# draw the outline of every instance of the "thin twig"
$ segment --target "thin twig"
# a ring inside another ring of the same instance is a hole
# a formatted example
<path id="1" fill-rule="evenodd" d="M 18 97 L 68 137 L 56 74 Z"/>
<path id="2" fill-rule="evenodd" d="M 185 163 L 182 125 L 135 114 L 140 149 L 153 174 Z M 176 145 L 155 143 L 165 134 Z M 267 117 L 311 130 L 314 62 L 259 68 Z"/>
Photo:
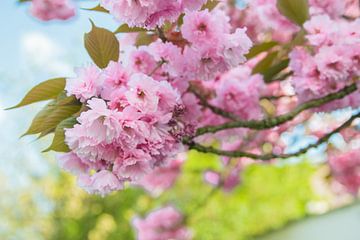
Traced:
<path id="1" fill-rule="evenodd" d="M 160 27 L 157 26 L 156 28 L 156 32 L 157 32 L 159 37 L 162 41 L 164 43 L 168 41 L 163 31 Z"/>
<path id="2" fill-rule="evenodd" d="M 350 118 L 340 126 L 331 132 L 319 139 L 316 143 L 310 144 L 306 147 L 301 149 L 295 153 L 287 154 L 268 154 L 262 155 L 239 151 L 226 151 L 218 149 L 211 147 L 204 146 L 195 142 L 191 138 L 186 138 L 183 140 L 184 144 L 188 145 L 190 149 L 193 149 L 205 153 L 211 153 L 216 154 L 221 156 L 236 157 L 245 157 L 253 159 L 262 160 L 266 161 L 274 159 L 284 159 L 301 155 L 307 153 L 310 149 L 315 148 L 322 144 L 326 142 L 335 134 L 350 126 L 355 119 L 360 118 L 360 112 Z"/>
<path id="3" fill-rule="evenodd" d="M 341 99 L 357 90 L 356 84 L 352 84 L 335 93 L 332 93 L 324 97 L 306 102 L 300 105 L 290 112 L 276 117 L 263 119 L 264 120 L 237 121 L 230 122 L 219 125 L 213 126 L 207 126 L 197 129 L 196 136 L 200 136 L 209 133 L 215 133 L 224 130 L 228 129 L 241 128 L 245 128 L 259 130 L 269 129 L 280 125 L 294 119 L 298 115 L 304 111 L 313 108 L 319 107 L 325 104 L 333 101 L 339 99 Z"/>

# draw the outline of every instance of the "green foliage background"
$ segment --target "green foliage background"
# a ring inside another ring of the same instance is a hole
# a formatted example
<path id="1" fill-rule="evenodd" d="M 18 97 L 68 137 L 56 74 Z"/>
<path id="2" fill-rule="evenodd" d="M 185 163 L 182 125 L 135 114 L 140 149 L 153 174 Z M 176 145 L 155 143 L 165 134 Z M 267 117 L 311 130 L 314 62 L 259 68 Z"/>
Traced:
<path id="1" fill-rule="evenodd" d="M 301 218 L 306 215 L 306 206 L 308 202 L 316 198 L 311 189 L 309 181 L 317 168 L 307 163 L 301 163 L 281 166 L 262 164 L 250 165 L 243 171 L 241 183 L 233 192 L 224 192 L 218 189 L 214 189 L 203 181 L 201 172 L 205 169 L 220 169 L 221 165 L 219 160 L 216 156 L 191 152 L 188 160 L 183 168 L 183 173 L 176 183 L 174 187 L 157 198 L 152 197 L 142 190 L 137 188 L 130 188 L 103 198 L 98 196 L 90 196 L 76 186 L 75 179 L 69 174 L 56 172 L 45 179 L 34 181 L 45 195 L 44 197 L 51 205 L 50 210 L 45 214 L 35 217 L 38 213 L 30 193 L 22 195 L 23 212 L 31 212 L 21 217 L 23 226 L 31 225 L 33 231 L 44 239 L 69 240 L 88 239 L 92 240 L 119 239 L 134 240 L 134 233 L 130 223 L 134 215 L 144 215 L 153 209 L 168 204 L 173 204 L 187 215 L 187 223 L 193 231 L 195 239 L 206 240 L 233 239 L 237 240 L 247 239 L 275 228 L 280 228 L 289 221 Z M 8 220 L 19 223 L 19 219 L 10 215 Z M 13 228 L 21 229 L 20 225 L 12 225 Z M 30 239 L 39 239 L 28 235 Z"/>

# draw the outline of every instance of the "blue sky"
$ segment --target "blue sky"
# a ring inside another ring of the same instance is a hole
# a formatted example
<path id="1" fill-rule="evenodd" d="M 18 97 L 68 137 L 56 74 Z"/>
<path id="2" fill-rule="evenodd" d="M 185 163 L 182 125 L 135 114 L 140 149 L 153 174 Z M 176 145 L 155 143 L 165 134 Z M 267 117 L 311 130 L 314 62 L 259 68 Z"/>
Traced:
<path id="1" fill-rule="evenodd" d="M 26 187 L 29 177 L 39 177 L 48 173 L 50 166 L 45 158 L 53 159 L 53 153 L 46 155 L 39 153 L 49 143 L 47 141 L 34 142 L 33 137 L 18 138 L 27 128 L 33 116 L 42 104 L 36 104 L 26 108 L 4 112 L 3 108 L 16 104 L 32 86 L 40 82 L 54 77 L 71 75 L 73 67 L 82 65 L 90 60 L 83 46 L 83 34 L 90 29 L 89 17 L 91 17 L 97 25 L 111 29 L 115 29 L 118 25 L 109 15 L 81 10 L 77 17 L 70 21 L 64 22 L 57 21 L 46 23 L 41 22 L 28 15 L 29 4 L 17 4 L 15 0 L 2 0 L 0 4 L 1 35 L 0 40 L 0 124 L 1 128 L 0 135 L 1 140 L 0 149 L 0 178 L 4 176 L 7 181 L 2 186 Z M 90 1 L 81 4 L 81 7 L 92 7 L 97 3 Z"/>

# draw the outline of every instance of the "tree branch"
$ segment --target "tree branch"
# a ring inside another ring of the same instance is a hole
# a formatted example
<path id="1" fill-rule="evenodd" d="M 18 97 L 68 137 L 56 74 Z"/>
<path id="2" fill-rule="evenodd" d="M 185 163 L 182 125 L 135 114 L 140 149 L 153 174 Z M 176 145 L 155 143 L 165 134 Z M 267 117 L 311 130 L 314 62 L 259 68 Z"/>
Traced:
<path id="1" fill-rule="evenodd" d="M 313 148 L 315 148 L 324 143 L 328 141 L 330 137 L 348 127 L 349 127 L 356 118 L 360 118 L 360 112 L 350 118 L 340 126 L 331 132 L 327 134 L 321 138 L 315 143 L 311 144 L 306 147 L 301 149 L 295 153 L 287 154 L 270 154 L 260 155 L 247 152 L 237 151 L 226 151 L 218 149 L 211 147 L 207 147 L 202 145 L 195 142 L 189 138 L 185 138 L 183 141 L 184 144 L 188 145 L 190 149 L 193 149 L 205 153 L 211 153 L 222 156 L 234 157 L 235 158 L 241 157 L 245 157 L 258 160 L 262 160 L 266 161 L 274 159 L 284 159 L 301 155 Z"/>
<path id="2" fill-rule="evenodd" d="M 195 90 L 194 87 L 190 86 L 189 91 L 193 93 L 200 101 L 200 104 L 205 107 L 208 108 L 214 113 L 218 115 L 234 121 L 240 121 L 240 118 L 236 115 L 226 111 L 222 109 L 212 105 L 209 103 L 208 103 L 207 99 Z"/>
<path id="3" fill-rule="evenodd" d="M 214 126 L 207 126 L 197 129 L 196 136 L 198 136 L 209 133 L 215 133 L 223 130 L 237 128 L 247 128 L 251 129 L 260 130 L 269 129 L 294 119 L 297 115 L 308 109 L 319 107 L 334 100 L 341 99 L 357 90 L 356 84 L 352 84 L 335 93 L 332 93 L 322 98 L 312 100 L 304 103 L 300 105 L 290 112 L 273 118 L 268 118 L 261 120 L 257 120 L 243 121 L 237 120 L 220 125 Z M 219 109 L 213 109 L 221 114 L 225 114 L 232 118 L 233 117 L 230 113 L 226 113 L 222 112 L 224 110 L 219 111 Z"/>
<path id="4" fill-rule="evenodd" d="M 156 31 L 159 37 L 163 43 L 164 43 L 168 41 L 162 29 L 161 28 L 157 26 L 156 29 Z"/>

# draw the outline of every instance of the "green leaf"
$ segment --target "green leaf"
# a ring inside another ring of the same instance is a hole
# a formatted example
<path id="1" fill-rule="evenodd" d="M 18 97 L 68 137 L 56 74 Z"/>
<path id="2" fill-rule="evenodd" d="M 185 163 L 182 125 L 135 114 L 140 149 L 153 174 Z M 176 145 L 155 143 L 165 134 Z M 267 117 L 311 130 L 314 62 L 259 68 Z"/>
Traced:
<path id="1" fill-rule="evenodd" d="M 7 109 L 12 109 L 28 105 L 33 103 L 42 101 L 46 100 L 55 99 L 64 89 L 66 81 L 65 78 L 54 78 L 56 79 L 51 79 L 41 83 L 36 86 L 29 91 L 19 104 Z"/>
<path id="2" fill-rule="evenodd" d="M 111 61 L 118 61 L 119 59 L 120 44 L 114 33 L 106 29 L 97 27 L 93 22 L 91 22 L 92 26 L 92 30 L 90 32 L 85 34 L 84 39 L 85 48 L 94 62 L 98 67 L 103 68 L 107 67 L 108 63 Z"/>
<path id="3" fill-rule="evenodd" d="M 249 53 L 246 56 L 247 59 L 250 59 L 256 56 L 261 53 L 269 50 L 274 47 L 278 45 L 278 43 L 274 41 L 269 41 L 271 42 L 266 42 L 255 45 L 251 48 Z"/>
<path id="4" fill-rule="evenodd" d="M 56 127 L 60 122 L 67 118 L 68 118 L 76 113 L 80 110 L 81 106 L 79 105 L 67 105 L 63 106 L 56 106 L 56 107 L 46 119 L 44 120 L 43 125 L 43 131 L 49 130 Z"/>
<path id="5" fill-rule="evenodd" d="M 276 51 L 270 53 L 254 67 L 252 74 L 261 73 L 261 74 L 265 71 L 270 67 L 271 67 L 274 61 L 278 54 L 278 52 Z"/>
<path id="6" fill-rule="evenodd" d="M 271 82 L 272 79 L 278 74 L 289 66 L 290 59 L 285 59 L 270 67 L 263 72 L 263 74 L 265 82 Z"/>
<path id="7" fill-rule="evenodd" d="M 202 7 L 202 10 L 208 9 L 210 11 L 214 9 L 219 3 L 221 1 L 213 0 L 208 0 L 206 4 Z"/>
<path id="8" fill-rule="evenodd" d="M 35 117 L 30 127 L 23 136 L 41 133 L 41 137 L 51 132 L 52 129 L 55 129 L 58 124 L 63 120 L 70 117 L 79 111 L 81 107 L 80 105 L 70 105 L 58 106 L 54 100 L 42 109 Z"/>
<path id="9" fill-rule="evenodd" d="M 34 118 L 29 128 L 28 129 L 22 136 L 30 135 L 40 133 L 44 130 L 43 127 L 43 123 L 46 119 L 52 112 L 56 108 L 55 101 L 52 101 L 43 108 Z"/>
<path id="10" fill-rule="evenodd" d="M 140 32 L 137 37 L 136 42 L 136 46 L 148 45 L 153 42 L 154 38 L 154 35 L 146 33 L 147 32 Z"/>
<path id="11" fill-rule="evenodd" d="M 308 0 L 277 0 L 277 7 L 280 13 L 286 17 L 291 21 L 300 26 L 301 26 L 305 23 L 304 22 L 308 20 L 309 16 L 309 7 Z"/>
<path id="12" fill-rule="evenodd" d="M 70 151 L 69 147 L 65 144 L 65 129 L 68 128 L 72 128 L 77 122 L 76 117 L 71 117 L 64 120 L 57 126 L 55 130 L 55 134 L 52 142 L 50 146 L 45 150 L 42 152 L 47 152 L 52 150 L 58 152 L 68 152 Z"/>
<path id="13" fill-rule="evenodd" d="M 120 27 L 116 29 L 114 33 L 116 34 L 119 33 L 125 33 L 142 32 L 146 32 L 147 30 L 143 28 L 137 27 L 129 27 L 128 24 L 124 24 L 120 26 Z"/>
<path id="14" fill-rule="evenodd" d="M 92 8 L 87 9 L 89 8 L 81 8 L 84 10 L 94 11 L 106 13 L 109 13 L 109 11 L 99 5 L 96 6 Z"/>
<path id="15" fill-rule="evenodd" d="M 56 104 L 60 106 L 61 105 L 80 105 L 82 104 L 75 96 L 71 95 L 72 96 L 67 96 L 66 92 L 64 91 L 58 95 L 58 96 L 56 100 Z"/>

